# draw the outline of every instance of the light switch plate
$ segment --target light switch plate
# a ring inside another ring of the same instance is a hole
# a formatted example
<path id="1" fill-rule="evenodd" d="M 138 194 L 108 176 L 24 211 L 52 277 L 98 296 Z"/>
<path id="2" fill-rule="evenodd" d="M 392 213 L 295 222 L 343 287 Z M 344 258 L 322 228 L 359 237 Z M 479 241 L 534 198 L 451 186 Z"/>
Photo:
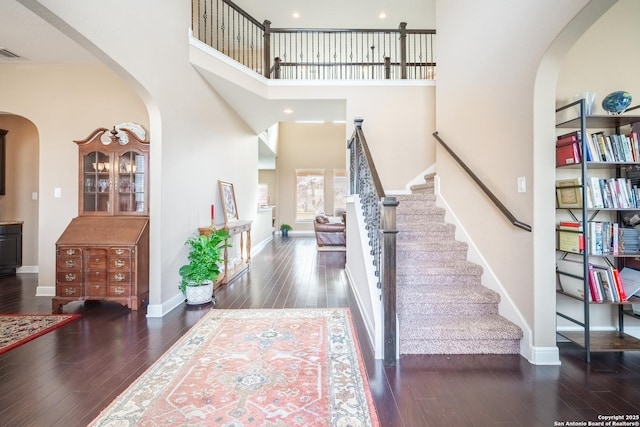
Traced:
<path id="1" fill-rule="evenodd" d="M 525 193 L 526 191 L 526 181 L 525 177 L 518 177 L 517 180 L 517 185 L 518 193 Z"/>

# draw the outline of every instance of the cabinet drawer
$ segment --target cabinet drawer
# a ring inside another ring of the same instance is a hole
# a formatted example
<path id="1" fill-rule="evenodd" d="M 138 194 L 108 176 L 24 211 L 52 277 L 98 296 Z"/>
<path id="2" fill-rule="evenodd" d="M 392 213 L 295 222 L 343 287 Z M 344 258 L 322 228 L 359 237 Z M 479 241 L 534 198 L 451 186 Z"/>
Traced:
<path id="1" fill-rule="evenodd" d="M 106 284 L 107 278 L 107 274 L 105 270 L 91 270 L 86 273 L 86 283 L 91 284 Z"/>
<path id="2" fill-rule="evenodd" d="M 125 271 L 130 271 L 132 267 L 131 258 L 114 258 L 110 257 L 109 260 L 108 267 L 109 271 L 116 271 L 120 270 Z"/>
<path id="3" fill-rule="evenodd" d="M 80 286 L 82 282 L 82 276 L 81 272 L 77 271 L 68 271 L 62 272 L 58 271 L 57 274 L 57 278 L 56 283 L 60 285 L 76 285 Z"/>
<path id="4" fill-rule="evenodd" d="M 109 256 L 112 257 L 130 257 L 132 253 L 132 249 L 127 247 L 128 248 L 124 248 L 116 247 L 114 248 L 110 248 L 109 251 Z"/>
<path id="5" fill-rule="evenodd" d="M 129 285 L 119 284 L 110 284 L 109 289 L 109 296 L 112 297 L 130 297 L 131 295 L 131 288 Z"/>
<path id="6" fill-rule="evenodd" d="M 112 271 L 108 273 L 109 279 L 109 284 L 111 285 L 120 284 L 124 284 L 129 285 L 131 282 L 131 273 L 127 271 L 123 271 L 121 272 L 117 271 L 115 272 Z"/>
<path id="7" fill-rule="evenodd" d="M 70 271 L 79 272 L 82 270 L 82 259 L 79 255 L 75 257 L 58 257 L 56 261 L 57 270 L 60 272 Z"/>
<path id="8" fill-rule="evenodd" d="M 85 257 L 88 269 L 91 270 L 102 269 L 106 269 L 107 251 L 104 249 L 90 249 L 86 251 Z"/>
<path id="9" fill-rule="evenodd" d="M 82 288 L 80 285 L 70 284 L 61 284 L 59 283 L 56 287 L 56 295 L 60 297 L 82 297 Z"/>
<path id="10" fill-rule="evenodd" d="M 59 247 L 57 251 L 57 255 L 60 257 L 78 257 L 82 255 L 82 251 L 81 248 L 77 247 Z"/>
<path id="11" fill-rule="evenodd" d="M 105 297 L 107 293 L 107 287 L 105 284 L 95 283 L 88 283 L 85 288 L 85 292 L 87 297 Z"/>

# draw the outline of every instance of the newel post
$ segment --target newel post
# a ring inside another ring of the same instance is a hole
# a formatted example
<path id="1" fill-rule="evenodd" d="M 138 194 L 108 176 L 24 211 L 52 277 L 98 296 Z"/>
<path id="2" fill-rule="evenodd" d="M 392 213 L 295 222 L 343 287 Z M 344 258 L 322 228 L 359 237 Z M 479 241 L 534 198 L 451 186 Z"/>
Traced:
<path id="1" fill-rule="evenodd" d="M 381 246 L 382 250 L 381 259 L 382 304 L 383 320 L 383 339 L 384 343 L 383 356 L 383 362 L 384 366 L 396 366 L 397 334 L 396 319 L 397 315 L 396 310 L 396 238 L 397 234 L 396 219 L 396 209 L 399 203 L 395 197 L 384 197 L 381 201 L 381 227 L 380 231 L 381 235 Z"/>
<path id="2" fill-rule="evenodd" d="M 265 78 L 270 78 L 271 64 L 270 65 L 271 52 L 270 48 L 271 28 L 270 30 L 271 21 L 265 20 L 263 24 L 264 28 L 263 39 L 263 74 Z"/>
<path id="3" fill-rule="evenodd" d="M 406 29 L 407 23 L 405 22 L 401 22 L 399 27 L 400 35 L 400 53 L 401 57 L 400 59 L 401 65 L 400 63 L 401 69 L 401 79 L 407 79 L 407 33 Z"/>

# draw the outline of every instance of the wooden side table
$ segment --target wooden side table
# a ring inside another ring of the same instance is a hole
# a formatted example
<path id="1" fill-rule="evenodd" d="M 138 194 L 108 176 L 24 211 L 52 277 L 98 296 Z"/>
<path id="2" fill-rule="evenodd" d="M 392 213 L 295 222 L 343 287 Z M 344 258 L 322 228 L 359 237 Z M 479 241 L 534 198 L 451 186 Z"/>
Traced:
<path id="1" fill-rule="evenodd" d="M 224 252 L 223 256 L 224 262 L 224 271 L 215 283 L 215 289 L 234 280 L 242 274 L 249 270 L 251 258 L 251 229 L 252 221 L 246 220 L 241 220 L 221 225 L 215 225 L 216 229 L 225 229 L 229 234 L 229 239 L 236 235 L 239 235 L 240 243 L 240 250 L 241 264 L 230 267 L 228 248 L 224 248 Z M 202 227 L 198 229 L 200 235 L 209 235 L 212 230 L 210 227 Z"/>

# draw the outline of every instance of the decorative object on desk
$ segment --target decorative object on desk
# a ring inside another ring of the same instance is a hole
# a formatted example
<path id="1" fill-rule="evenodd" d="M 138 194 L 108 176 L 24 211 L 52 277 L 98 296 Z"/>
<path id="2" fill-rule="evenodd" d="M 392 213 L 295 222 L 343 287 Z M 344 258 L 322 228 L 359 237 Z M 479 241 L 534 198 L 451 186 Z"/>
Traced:
<path id="1" fill-rule="evenodd" d="M 187 300 L 187 304 L 204 304 L 212 301 L 213 297 L 214 283 L 220 273 L 220 268 L 219 264 L 223 261 L 223 254 L 224 248 L 230 246 L 227 242 L 228 234 L 227 230 L 218 230 L 212 232 L 207 235 L 199 235 L 191 237 L 184 243 L 190 247 L 188 258 L 189 263 L 180 267 L 179 272 L 182 278 L 179 288 L 185 295 Z"/>
<path id="2" fill-rule="evenodd" d="M 88 425 L 93 426 L 116 425 L 191 425 L 314 426 L 318 427 L 359 426 L 380 427 L 350 311 L 344 308 L 324 309 L 276 309 L 211 310 Z"/>
<path id="3" fill-rule="evenodd" d="M 34 315 L 16 314 L 0 314 L 0 354 L 4 353 L 25 343 L 67 324 L 80 317 L 79 314 Z"/>
<path id="4" fill-rule="evenodd" d="M 225 223 L 231 222 L 239 220 L 233 184 L 232 183 L 219 180 L 219 184 L 220 196 L 222 201 Z"/>
<path id="5" fill-rule="evenodd" d="M 630 105 L 632 101 L 632 96 L 628 92 L 624 91 L 617 91 L 611 93 L 604 98 L 602 102 L 602 106 L 605 111 L 609 114 L 613 115 L 617 115 L 623 113 Z"/>
<path id="6" fill-rule="evenodd" d="M 281 223 L 280 229 L 282 237 L 288 237 L 288 232 L 293 229 L 292 228 L 289 224 L 283 223 L 282 225 Z"/>

